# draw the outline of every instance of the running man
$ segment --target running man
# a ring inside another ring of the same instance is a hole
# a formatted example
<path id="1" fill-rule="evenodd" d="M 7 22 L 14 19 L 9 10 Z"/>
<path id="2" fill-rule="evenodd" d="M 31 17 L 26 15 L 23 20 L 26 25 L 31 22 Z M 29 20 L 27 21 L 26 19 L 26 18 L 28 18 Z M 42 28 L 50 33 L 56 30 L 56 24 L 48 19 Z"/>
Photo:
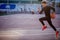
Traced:
<path id="1" fill-rule="evenodd" d="M 42 7 L 43 7 L 41 11 L 39 9 L 39 14 L 42 14 L 43 10 L 45 14 L 45 17 L 40 18 L 39 20 L 42 24 L 43 25 L 42 30 L 45 30 L 47 27 L 44 23 L 43 21 L 47 21 L 49 24 L 54 30 L 56 34 L 56 39 L 58 37 L 59 33 L 52 23 L 50 13 L 51 8 L 52 9 L 54 14 L 55 12 L 55 8 L 51 7 L 52 6 L 47 6 L 47 2 L 45 1 L 42 2 Z"/>

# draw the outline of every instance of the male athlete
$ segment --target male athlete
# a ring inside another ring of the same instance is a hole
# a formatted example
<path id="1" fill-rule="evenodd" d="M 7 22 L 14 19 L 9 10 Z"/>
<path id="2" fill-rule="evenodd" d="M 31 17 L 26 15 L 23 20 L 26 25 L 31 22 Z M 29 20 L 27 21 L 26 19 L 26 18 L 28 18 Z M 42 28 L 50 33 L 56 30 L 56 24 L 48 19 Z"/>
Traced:
<path id="1" fill-rule="evenodd" d="M 43 10 L 45 14 L 45 17 L 40 18 L 39 20 L 42 24 L 43 25 L 42 30 L 45 30 L 47 27 L 44 23 L 43 21 L 47 21 L 52 28 L 53 28 L 56 33 L 56 39 L 58 37 L 59 33 L 52 23 L 50 14 L 50 10 L 53 10 L 53 13 L 55 13 L 55 8 L 51 7 L 52 6 L 47 6 L 47 2 L 45 1 L 42 2 L 42 7 L 43 7 L 41 11 L 39 9 L 39 14 L 42 14 Z"/>

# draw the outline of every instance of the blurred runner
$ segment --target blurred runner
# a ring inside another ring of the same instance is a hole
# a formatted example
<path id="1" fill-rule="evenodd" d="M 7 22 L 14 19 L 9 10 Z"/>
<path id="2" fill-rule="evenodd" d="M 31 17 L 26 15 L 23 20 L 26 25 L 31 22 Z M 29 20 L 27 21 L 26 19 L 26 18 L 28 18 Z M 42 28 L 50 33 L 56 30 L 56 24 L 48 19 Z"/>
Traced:
<path id="1" fill-rule="evenodd" d="M 45 14 L 45 17 L 40 18 L 39 21 L 42 23 L 43 27 L 42 25 L 42 30 L 45 30 L 47 27 L 44 23 L 43 21 L 47 21 L 52 28 L 53 28 L 56 33 L 56 38 L 58 38 L 59 33 L 52 23 L 51 18 L 54 19 L 55 17 L 55 8 L 51 7 L 52 6 L 47 6 L 47 2 L 46 1 L 42 1 L 42 7 L 43 7 L 41 11 L 39 10 L 38 10 L 40 15 L 41 13 L 42 15 L 43 10 Z M 50 10 L 53 10 L 52 14 L 50 14 Z"/>

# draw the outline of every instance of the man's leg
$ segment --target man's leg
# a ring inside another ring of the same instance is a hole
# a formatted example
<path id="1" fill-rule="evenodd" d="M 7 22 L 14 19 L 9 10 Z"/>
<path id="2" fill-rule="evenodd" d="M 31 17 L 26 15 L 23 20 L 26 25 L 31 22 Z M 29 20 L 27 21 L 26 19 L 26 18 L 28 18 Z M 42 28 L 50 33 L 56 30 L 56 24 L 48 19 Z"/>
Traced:
<path id="1" fill-rule="evenodd" d="M 56 33 L 56 38 L 58 38 L 59 33 L 52 23 L 51 19 L 49 20 L 48 18 L 47 22 L 48 20 L 49 25 L 53 28 Z"/>
<path id="2" fill-rule="evenodd" d="M 39 19 L 39 21 L 43 24 L 41 25 L 45 25 L 43 21 L 47 19 L 44 17 L 42 18 Z"/>
<path id="3" fill-rule="evenodd" d="M 44 18 L 40 18 L 39 20 L 42 24 L 43 25 L 42 30 L 44 30 L 48 27 L 44 24 L 43 20 L 44 22 L 46 19 L 46 17 L 42 17 Z"/>
<path id="4" fill-rule="evenodd" d="M 48 19 L 47 21 L 49 24 L 54 30 L 54 31 L 58 31 L 57 30 L 52 23 L 51 18 L 50 20 Z"/>

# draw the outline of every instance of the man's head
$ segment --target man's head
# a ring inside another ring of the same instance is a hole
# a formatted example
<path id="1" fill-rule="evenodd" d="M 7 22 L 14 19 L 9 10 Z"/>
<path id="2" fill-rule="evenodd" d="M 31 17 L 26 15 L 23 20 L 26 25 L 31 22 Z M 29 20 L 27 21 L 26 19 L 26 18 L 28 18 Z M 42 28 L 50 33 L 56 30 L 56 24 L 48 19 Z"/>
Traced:
<path id="1" fill-rule="evenodd" d="M 43 7 L 46 7 L 47 6 L 47 2 L 46 1 L 42 1 L 42 3 L 41 3 Z"/>

